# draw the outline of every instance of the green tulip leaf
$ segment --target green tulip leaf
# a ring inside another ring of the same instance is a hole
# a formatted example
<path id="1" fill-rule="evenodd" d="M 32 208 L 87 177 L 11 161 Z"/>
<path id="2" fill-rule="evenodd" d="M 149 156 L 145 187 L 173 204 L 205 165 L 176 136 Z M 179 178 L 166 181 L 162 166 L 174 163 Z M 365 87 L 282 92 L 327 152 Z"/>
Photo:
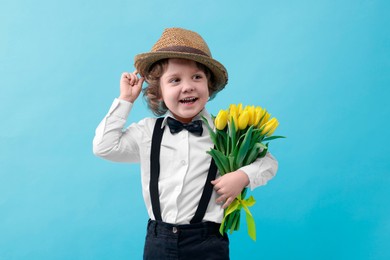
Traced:
<path id="1" fill-rule="evenodd" d="M 215 162 L 217 167 L 219 170 L 221 175 L 223 175 L 229 172 L 229 161 L 227 157 L 219 151 L 215 149 L 211 149 L 209 152 L 209 153 L 213 158 Z"/>
<path id="2" fill-rule="evenodd" d="M 258 158 L 261 158 L 265 156 L 268 150 L 268 144 L 270 143 L 266 143 L 265 147 L 267 148 L 264 148 L 262 152 L 258 155 Z"/>
<path id="3" fill-rule="evenodd" d="M 240 216 L 240 210 L 236 210 L 238 211 L 234 212 L 232 224 L 230 228 L 231 232 L 239 230 Z"/>
<path id="4" fill-rule="evenodd" d="M 231 141 L 231 147 L 230 151 L 234 151 L 233 150 L 236 145 L 236 141 L 237 137 L 236 127 L 234 121 L 235 120 L 231 120 L 231 123 L 229 125 L 229 131 L 232 143 Z"/>
<path id="5" fill-rule="evenodd" d="M 262 140 L 264 141 L 268 141 L 280 138 L 287 138 L 284 136 L 269 136 L 271 137 L 267 137 Z"/>
<path id="6" fill-rule="evenodd" d="M 229 166 L 230 167 L 229 172 L 235 171 L 233 170 L 240 168 L 236 166 L 235 163 L 235 157 L 231 155 L 228 156 Z"/>
<path id="7" fill-rule="evenodd" d="M 248 152 L 249 147 L 251 142 L 251 134 L 253 127 L 252 125 L 248 130 L 246 135 L 245 136 L 244 140 L 243 140 L 236 157 L 236 165 L 240 168 L 243 164 L 244 159 Z"/>
<path id="8" fill-rule="evenodd" d="M 245 199 L 246 194 L 248 189 L 246 188 L 244 188 L 241 193 L 241 198 L 242 200 Z"/>
<path id="9" fill-rule="evenodd" d="M 220 150 L 223 154 L 228 155 L 227 150 L 228 150 L 227 141 L 228 137 L 225 131 L 221 130 L 218 130 L 216 131 L 217 135 L 217 142 L 218 150 Z"/>
<path id="10" fill-rule="evenodd" d="M 202 115 L 202 119 L 210 134 L 210 136 L 214 144 L 218 143 L 217 142 L 217 136 L 216 134 L 211 127 L 207 119 L 208 118 L 206 118 L 203 116 Z"/>
<path id="11" fill-rule="evenodd" d="M 250 150 L 246 157 L 244 161 L 244 165 L 247 165 L 252 163 L 257 159 L 259 154 L 262 147 L 262 144 L 260 143 L 255 143 L 254 147 Z"/>

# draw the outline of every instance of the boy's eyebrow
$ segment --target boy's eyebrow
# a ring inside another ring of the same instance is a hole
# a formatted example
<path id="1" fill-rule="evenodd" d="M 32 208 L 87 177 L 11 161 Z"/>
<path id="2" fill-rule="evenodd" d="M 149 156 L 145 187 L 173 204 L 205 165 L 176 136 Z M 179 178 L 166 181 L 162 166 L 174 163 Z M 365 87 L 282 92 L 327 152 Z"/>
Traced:
<path id="1" fill-rule="evenodd" d="M 177 72 L 169 74 L 164 75 L 162 76 L 169 77 L 175 77 L 179 76 L 179 73 L 175 73 Z"/>
<path id="2" fill-rule="evenodd" d="M 181 76 L 181 73 L 179 72 L 172 72 L 174 73 L 164 75 L 164 77 L 177 77 Z M 202 69 L 197 69 L 195 70 L 191 73 L 195 73 L 193 74 L 201 72 L 205 73 L 204 72 Z"/>
<path id="3" fill-rule="evenodd" d="M 175 79 L 180 78 L 180 75 L 176 73 L 173 73 L 169 74 L 163 74 L 161 77 L 162 80 L 169 81 L 172 79 Z"/>

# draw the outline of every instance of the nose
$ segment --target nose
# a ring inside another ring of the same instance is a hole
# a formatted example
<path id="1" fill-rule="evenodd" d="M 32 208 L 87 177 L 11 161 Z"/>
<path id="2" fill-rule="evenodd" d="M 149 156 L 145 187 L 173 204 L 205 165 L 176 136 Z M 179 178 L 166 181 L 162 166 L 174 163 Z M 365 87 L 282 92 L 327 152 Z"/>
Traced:
<path id="1" fill-rule="evenodd" d="M 188 81 L 187 81 L 183 82 L 182 92 L 183 91 L 185 93 L 192 92 L 194 89 L 194 87 L 192 83 Z"/>

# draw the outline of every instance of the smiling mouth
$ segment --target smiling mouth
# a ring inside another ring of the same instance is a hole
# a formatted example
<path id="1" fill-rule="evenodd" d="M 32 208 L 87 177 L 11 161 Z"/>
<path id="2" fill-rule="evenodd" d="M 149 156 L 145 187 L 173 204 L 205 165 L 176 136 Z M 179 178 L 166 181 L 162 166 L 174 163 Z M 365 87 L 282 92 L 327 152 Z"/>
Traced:
<path id="1" fill-rule="evenodd" d="M 195 97 L 188 97 L 190 98 L 185 98 L 178 101 L 181 103 L 186 104 L 193 103 L 199 99 Z"/>

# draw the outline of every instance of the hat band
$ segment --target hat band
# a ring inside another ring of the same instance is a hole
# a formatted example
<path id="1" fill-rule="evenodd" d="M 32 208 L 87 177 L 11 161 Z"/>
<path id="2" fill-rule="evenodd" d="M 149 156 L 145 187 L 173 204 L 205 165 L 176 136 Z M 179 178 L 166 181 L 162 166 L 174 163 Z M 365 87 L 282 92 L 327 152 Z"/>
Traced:
<path id="1" fill-rule="evenodd" d="M 205 56 L 210 57 L 209 55 L 198 49 L 186 46 L 170 46 L 168 47 L 162 48 L 157 50 L 157 52 L 162 52 L 166 51 L 171 52 L 175 52 L 188 53 L 201 55 Z"/>

